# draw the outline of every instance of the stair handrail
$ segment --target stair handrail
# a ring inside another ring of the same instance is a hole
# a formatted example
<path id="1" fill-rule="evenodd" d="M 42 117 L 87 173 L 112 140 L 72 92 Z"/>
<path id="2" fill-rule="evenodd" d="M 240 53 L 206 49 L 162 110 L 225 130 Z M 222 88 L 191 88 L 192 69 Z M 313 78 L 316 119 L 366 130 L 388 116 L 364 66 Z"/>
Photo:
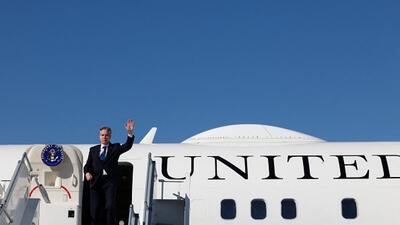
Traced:
<path id="1" fill-rule="evenodd" d="M 0 205 L 0 218 L 3 213 L 5 215 L 8 221 L 8 224 L 12 223 L 13 221 L 12 217 L 11 217 L 9 212 L 7 210 L 8 203 L 10 199 L 15 188 L 16 182 L 18 181 L 17 177 L 21 169 L 24 164 L 27 166 L 28 172 L 27 177 L 30 183 L 31 176 L 30 178 L 30 174 L 33 170 L 28 158 L 26 152 L 24 152 L 22 157 L 21 160 L 19 160 L 16 168 L 8 186 L 5 194 Z"/>
<path id="2" fill-rule="evenodd" d="M 135 213 L 133 205 L 131 204 L 129 208 L 129 212 L 128 223 L 127 225 L 138 225 L 138 214 Z"/>
<path id="3" fill-rule="evenodd" d="M 144 207 L 145 205 L 143 220 L 143 225 L 151 225 L 151 217 L 153 204 L 154 190 L 154 186 L 156 179 L 157 181 L 157 177 L 156 168 L 155 170 L 156 163 L 152 159 L 151 153 L 149 153 L 148 156 L 148 166 L 147 171 L 145 196 Z"/>

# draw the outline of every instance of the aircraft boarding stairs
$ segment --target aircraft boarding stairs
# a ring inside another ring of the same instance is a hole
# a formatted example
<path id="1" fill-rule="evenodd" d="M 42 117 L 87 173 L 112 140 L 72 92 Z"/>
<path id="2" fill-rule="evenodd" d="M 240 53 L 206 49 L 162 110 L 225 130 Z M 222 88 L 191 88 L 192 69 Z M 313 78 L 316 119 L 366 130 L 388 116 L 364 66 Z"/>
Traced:
<path id="1" fill-rule="evenodd" d="M 34 145 L 27 149 L 20 160 L 18 162 L 12 178 L 7 186 L 7 190 L 1 200 L 0 209 L 0 225 L 86 225 L 84 211 L 82 205 L 83 185 L 84 187 L 82 167 L 83 163 L 83 158 L 79 149 L 71 145 Z M 139 214 L 134 212 L 134 208 L 132 203 L 129 208 L 129 214 L 126 225 L 173 225 L 189 225 L 188 218 L 188 198 L 183 198 L 178 195 L 176 200 L 170 199 L 155 199 L 155 186 L 157 182 L 156 164 L 151 158 L 151 154 L 149 154 L 144 197 L 143 218 L 139 219 Z"/>

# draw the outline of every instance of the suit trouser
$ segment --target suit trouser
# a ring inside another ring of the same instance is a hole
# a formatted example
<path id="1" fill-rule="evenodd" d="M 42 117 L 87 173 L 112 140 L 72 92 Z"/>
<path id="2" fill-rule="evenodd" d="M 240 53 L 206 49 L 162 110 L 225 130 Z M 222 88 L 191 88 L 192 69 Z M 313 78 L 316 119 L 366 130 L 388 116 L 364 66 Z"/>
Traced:
<path id="1" fill-rule="evenodd" d="M 90 190 L 90 199 L 91 225 L 100 225 L 104 224 L 109 225 L 117 225 L 116 210 L 116 202 L 117 186 L 111 179 L 106 176 L 102 176 L 99 181 L 99 187 Z M 105 216 L 105 220 L 103 220 L 103 216 Z"/>

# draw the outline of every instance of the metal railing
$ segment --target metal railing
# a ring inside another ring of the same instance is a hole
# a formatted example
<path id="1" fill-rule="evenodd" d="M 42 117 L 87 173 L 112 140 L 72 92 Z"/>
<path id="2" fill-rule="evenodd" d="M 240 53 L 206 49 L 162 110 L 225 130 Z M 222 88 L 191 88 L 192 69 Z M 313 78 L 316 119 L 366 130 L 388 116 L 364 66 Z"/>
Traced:
<path id="1" fill-rule="evenodd" d="M 146 179 L 145 199 L 144 206 L 145 206 L 143 220 L 143 225 L 151 225 L 152 210 L 153 206 L 154 190 L 155 181 L 157 180 L 157 175 L 155 165 L 155 161 L 152 160 L 151 153 L 149 153 L 148 158 L 147 178 Z"/>
<path id="2" fill-rule="evenodd" d="M 134 208 L 132 204 L 131 203 L 129 210 L 129 212 L 128 225 L 138 225 L 139 221 L 138 214 L 137 214 L 134 212 Z"/>
<path id="3" fill-rule="evenodd" d="M 31 179 L 30 175 L 32 171 L 32 167 L 27 157 L 25 152 L 22 157 L 18 162 L 17 166 L 15 170 L 12 178 L 7 186 L 7 189 L 3 199 L 0 205 L 0 224 L 8 224 L 22 220 L 22 216 L 20 212 L 24 210 L 26 205 L 26 201 L 24 201 L 28 196 L 28 189 L 30 185 Z"/>

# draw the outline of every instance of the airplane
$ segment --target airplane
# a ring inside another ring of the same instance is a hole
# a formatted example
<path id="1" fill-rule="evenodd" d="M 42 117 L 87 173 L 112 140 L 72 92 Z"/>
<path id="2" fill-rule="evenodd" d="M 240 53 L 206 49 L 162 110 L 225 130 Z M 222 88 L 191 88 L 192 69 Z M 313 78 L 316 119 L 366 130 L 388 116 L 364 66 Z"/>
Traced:
<path id="1" fill-rule="evenodd" d="M 366 225 L 400 225 L 400 142 L 329 142 L 303 133 L 274 126 L 255 124 L 238 124 L 220 127 L 197 134 L 180 143 L 172 144 L 157 144 L 153 142 L 157 129 L 153 127 L 143 139 L 120 157 L 119 168 L 122 175 L 118 198 L 119 224 L 166 225 L 228 225 L 259 224 L 338 225 L 343 224 Z M 88 206 L 87 184 L 83 180 L 82 168 L 92 144 L 63 145 L 59 144 L 37 144 L 33 145 L 0 145 L 0 196 L 2 200 L 0 211 L 0 224 L 73 225 L 87 224 Z"/>

